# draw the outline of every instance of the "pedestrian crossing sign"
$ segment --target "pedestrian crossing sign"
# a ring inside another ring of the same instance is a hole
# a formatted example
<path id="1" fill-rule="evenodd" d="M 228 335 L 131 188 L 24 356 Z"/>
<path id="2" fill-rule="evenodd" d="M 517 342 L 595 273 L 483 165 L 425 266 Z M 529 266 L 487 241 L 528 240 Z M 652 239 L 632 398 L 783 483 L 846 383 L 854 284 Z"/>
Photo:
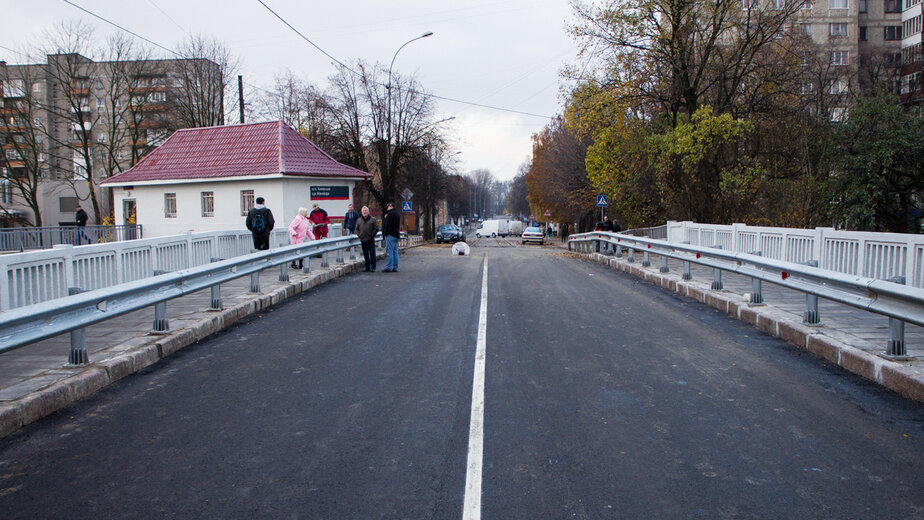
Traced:
<path id="1" fill-rule="evenodd" d="M 607 199 L 605 195 L 598 195 L 597 197 L 597 201 L 596 205 L 599 207 L 607 207 L 609 204 Z"/>
<path id="2" fill-rule="evenodd" d="M 410 201 L 403 201 L 402 206 L 402 212 L 411 212 L 412 210 L 412 202 Z"/>

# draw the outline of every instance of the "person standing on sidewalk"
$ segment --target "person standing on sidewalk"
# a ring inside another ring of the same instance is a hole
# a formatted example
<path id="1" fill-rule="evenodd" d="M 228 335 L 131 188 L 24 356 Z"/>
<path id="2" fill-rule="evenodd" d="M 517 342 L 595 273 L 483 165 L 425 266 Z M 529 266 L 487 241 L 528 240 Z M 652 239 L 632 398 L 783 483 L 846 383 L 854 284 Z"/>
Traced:
<path id="1" fill-rule="evenodd" d="M 386 266 L 383 272 L 398 272 L 398 244 L 400 236 L 400 217 L 397 211 L 394 203 L 390 202 L 386 206 L 386 212 L 383 218 L 382 233 L 385 239 L 386 247 Z"/>
<path id="2" fill-rule="evenodd" d="M 375 272 L 376 264 L 375 237 L 379 230 L 378 222 L 370 214 L 369 208 L 364 205 L 361 209 L 362 216 L 356 221 L 356 233 L 360 240 L 365 265 L 364 272 Z"/>
<path id="3" fill-rule="evenodd" d="M 312 224 L 307 218 L 308 211 L 303 207 L 298 209 L 298 213 L 293 219 L 288 227 L 290 238 L 290 244 L 298 244 L 304 242 L 307 238 L 310 240 L 316 240 L 312 231 Z M 295 269 L 302 269 L 304 264 L 304 259 L 300 259 L 291 263 L 291 267 Z"/>
<path id="4" fill-rule="evenodd" d="M 330 220 L 327 212 L 316 203 L 315 203 L 311 212 L 308 217 L 314 226 L 314 234 L 318 240 L 328 237 L 328 231 L 329 233 L 328 224 Z"/>
<path id="5" fill-rule="evenodd" d="M 344 218 L 344 227 L 346 231 L 345 236 L 347 236 L 355 234 L 357 224 L 357 220 L 359 217 L 359 215 L 354 209 L 353 203 L 348 205 L 348 210 Z"/>
<path id="6" fill-rule="evenodd" d="M 88 244 L 93 243 L 86 234 L 85 229 L 88 219 L 88 215 L 79 204 L 76 206 L 75 219 L 78 229 L 76 235 L 77 245 L 82 244 L 82 239 L 86 239 Z"/>
<path id="7" fill-rule="evenodd" d="M 262 197 L 257 197 L 253 208 L 249 211 L 245 221 L 245 225 L 251 232 L 253 236 L 254 246 L 255 250 L 269 250 L 269 236 L 274 227 L 275 222 L 271 210 L 264 205 L 265 199 Z"/>

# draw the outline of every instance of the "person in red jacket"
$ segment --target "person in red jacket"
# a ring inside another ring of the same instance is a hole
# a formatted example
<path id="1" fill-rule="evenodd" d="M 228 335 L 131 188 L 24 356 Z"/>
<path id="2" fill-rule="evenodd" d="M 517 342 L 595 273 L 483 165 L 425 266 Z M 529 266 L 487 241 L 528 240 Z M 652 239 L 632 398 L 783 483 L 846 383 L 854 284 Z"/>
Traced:
<path id="1" fill-rule="evenodd" d="M 321 208 L 316 202 L 308 218 L 313 224 L 314 230 L 314 234 L 317 239 L 322 239 L 328 237 L 328 225 L 330 220 L 327 212 Z"/>

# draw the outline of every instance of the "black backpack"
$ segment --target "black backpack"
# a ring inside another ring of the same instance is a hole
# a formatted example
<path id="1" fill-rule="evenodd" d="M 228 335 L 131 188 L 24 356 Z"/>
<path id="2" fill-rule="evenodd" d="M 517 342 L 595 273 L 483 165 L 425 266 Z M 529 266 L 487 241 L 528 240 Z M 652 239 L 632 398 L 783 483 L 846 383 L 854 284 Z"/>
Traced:
<path id="1" fill-rule="evenodd" d="M 267 225 L 266 220 L 262 212 L 256 212 L 251 222 L 252 232 L 257 234 L 261 234 L 265 233 Z"/>

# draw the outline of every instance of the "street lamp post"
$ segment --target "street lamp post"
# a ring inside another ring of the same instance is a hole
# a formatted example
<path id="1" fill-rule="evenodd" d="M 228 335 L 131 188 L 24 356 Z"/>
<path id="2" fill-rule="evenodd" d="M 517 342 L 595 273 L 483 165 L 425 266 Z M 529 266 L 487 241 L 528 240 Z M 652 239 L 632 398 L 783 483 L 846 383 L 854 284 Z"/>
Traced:
<path id="1" fill-rule="evenodd" d="M 388 81 L 386 86 L 387 92 L 387 126 L 386 149 L 386 168 L 385 175 L 390 175 L 391 153 L 391 117 L 392 113 L 391 92 L 392 87 L 391 82 L 393 65 L 398 54 L 403 48 L 412 42 L 427 37 L 432 36 L 434 32 L 428 32 L 406 42 L 397 49 L 390 64 L 388 72 Z"/>

